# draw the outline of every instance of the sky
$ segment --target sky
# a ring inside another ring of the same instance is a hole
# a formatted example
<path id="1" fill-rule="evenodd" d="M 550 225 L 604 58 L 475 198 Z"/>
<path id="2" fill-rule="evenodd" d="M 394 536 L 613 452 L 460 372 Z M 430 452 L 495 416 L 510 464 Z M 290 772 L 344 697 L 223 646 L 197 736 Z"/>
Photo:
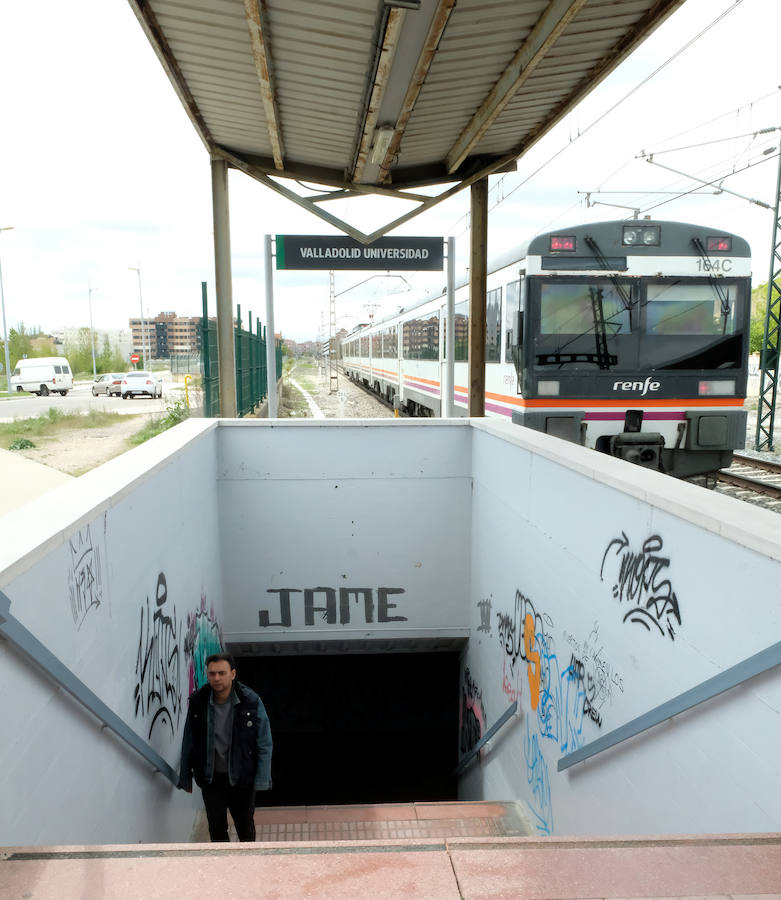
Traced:
<path id="1" fill-rule="evenodd" d="M 127 328 L 129 318 L 171 310 L 182 316 L 201 314 L 201 282 L 207 281 L 211 316 L 215 310 L 210 164 L 208 157 L 126 0 L 39 1 L 35 3 L 1 3 L 0 10 L 0 229 L 0 254 L 8 328 L 20 323 L 46 331 L 89 325 L 91 304 L 94 330 Z M 756 133 L 781 126 L 781 72 L 776 55 L 781 13 L 779 0 L 686 0 L 683 6 L 577 108 L 519 161 L 517 172 L 489 179 L 489 257 L 551 228 L 629 216 L 635 207 L 644 215 L 704 224 L 744 236 L 753 248 L 754 284 L 767 281 L 771 262 L 772 212 L 726 191 L 774 205 L 781 131 Z M 263 236 L 268 233 L 333 233 L 328 225 L 239 172 L 229 174 L 234 305 L 264 315 Z M 444 285 L 444 276 L 419 273 L 377 278 L 352 290 L 364 273 L 336 272 L 337 326 L 349 329 L 367 319 L 369 307 L 378 319 Z M 274 279 L 276 331 L 297 341 L 314 340 L 328 325 L 329 273 L 277 272 Z M 401 227 L 397 234 L 456 236 L 457 269 L 468 259 L 468 189 Z M 400 213 L 390 202 L 375 198 L 334 202 L 327 208 L 368 232 Z M 722 185 L 698 189 L 692 175 Z"/>

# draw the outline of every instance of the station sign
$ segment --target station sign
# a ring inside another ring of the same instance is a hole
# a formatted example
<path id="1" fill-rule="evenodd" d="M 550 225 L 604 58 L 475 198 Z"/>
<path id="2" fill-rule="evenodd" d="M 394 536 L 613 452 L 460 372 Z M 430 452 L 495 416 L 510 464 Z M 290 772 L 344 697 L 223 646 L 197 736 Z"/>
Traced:
<path id="1" fill-rule="evenodd" d="M 442 271 L 444 264 L 443 237 L 412 237 L 404 236 L 382 237 L 369 244 L 364 244 L 350 237 L 342 235 L 329 236 L 313 235 L 276 235 L 276 269 L 281 270 L 324 270 L 339 269 L 425 271 Z"/>

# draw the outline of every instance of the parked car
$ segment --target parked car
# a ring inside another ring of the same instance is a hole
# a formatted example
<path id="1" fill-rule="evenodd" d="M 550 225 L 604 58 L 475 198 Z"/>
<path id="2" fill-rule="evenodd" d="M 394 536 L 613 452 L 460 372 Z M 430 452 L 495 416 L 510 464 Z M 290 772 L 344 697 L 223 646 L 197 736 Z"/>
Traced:
<path id="1" fill-rule="evenodd" d="M 97 376 L 92 386 L 92 395 L 97 397 L 100 393 L 109 396 L 119 396 L 121 392 L 121 385 L 124 375 L 121 373 L 108 373 Z"/>
<path id="2" fill-rule="evenodd" d="M 131 371 L 123 376 L 120 386 L 120 392 L 123 399 L 127 399 L 139 395 L 145 394 L 152 398 L 157 398 L 162 397 L 162 385 L 158 379 L 152 373 L 141 371 Z"/>
<path id="3" fill-rule="evenodd" d="M 10 390 L 20 392 L 26 391 L 41 396 L 47 396 L 51 393 L 59 393 L 64 397 L 73 386 L 73 379 L 71 370 L 67 359 L 63 357 L 40 357 L 22 359 L 17 362 L 10 381 Z"/>

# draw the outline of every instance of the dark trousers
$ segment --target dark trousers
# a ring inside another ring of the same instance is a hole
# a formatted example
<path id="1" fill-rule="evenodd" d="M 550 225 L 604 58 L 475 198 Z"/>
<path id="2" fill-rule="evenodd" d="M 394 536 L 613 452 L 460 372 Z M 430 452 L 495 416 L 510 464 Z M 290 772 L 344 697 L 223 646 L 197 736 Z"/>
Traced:
<path id="1" fill-rule="evenodd" d="M 256 834 L 253 816 L 255 807 L 255 793 L 254 786 L 244 787 L 231 787 L 226 773 L 215 773 L 211 784 L 204 785 L 202 793 L 206 811 L 211 842 L 229 842 L 227 814 L 229 809 L 240 841 L 255 842 Z"/>

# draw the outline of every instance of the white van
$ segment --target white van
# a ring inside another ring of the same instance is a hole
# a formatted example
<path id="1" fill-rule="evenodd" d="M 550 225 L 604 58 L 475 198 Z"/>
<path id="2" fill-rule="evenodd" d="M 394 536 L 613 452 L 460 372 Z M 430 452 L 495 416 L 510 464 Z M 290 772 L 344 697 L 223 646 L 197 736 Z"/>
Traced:
<path id="1" fill-rule="evenodd" d="M 20 392 L 25 391 L 45 397 L 51 393 L 59 393 L 64 397 L 73 386 L 73 378 L 70 366 L 67 359 L 63 357 L 25 358 L 18 361 L 12 373 L 10 389 Z"/>

